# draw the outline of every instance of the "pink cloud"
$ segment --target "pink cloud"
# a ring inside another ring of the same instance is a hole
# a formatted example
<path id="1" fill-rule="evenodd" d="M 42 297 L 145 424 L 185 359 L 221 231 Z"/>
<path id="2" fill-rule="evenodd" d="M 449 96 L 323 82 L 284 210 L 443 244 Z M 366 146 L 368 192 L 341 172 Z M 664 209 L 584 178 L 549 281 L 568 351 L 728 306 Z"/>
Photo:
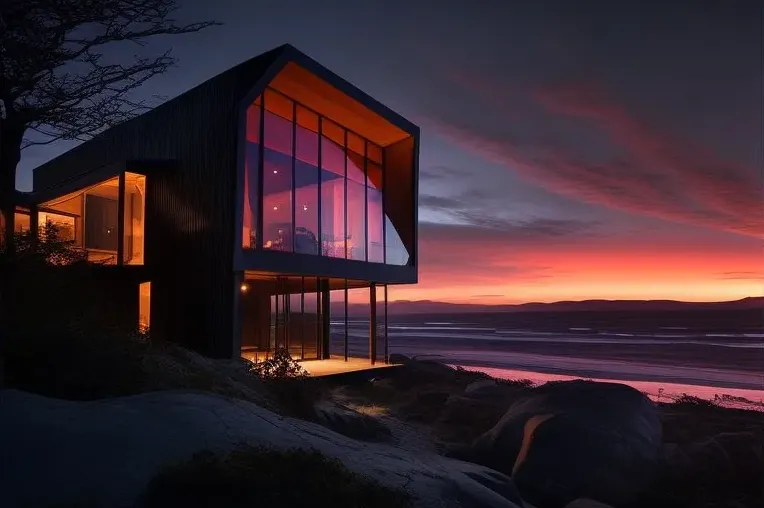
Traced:
<path id="1" fill-rule="evenodd" d="M 457 119 L 439 119 L 434 123 L 437 129 L 489 159 L 505 165 L 523 177 L 553 191 L 587 202 L 682 223 L 689 223 L 756 237 L 764 237 L 764 183 L 755 170 L 734 161 L 724 160 L 709 149 L 658 131 L 639 121 L 616 103 L 599 87 L 586 85 L 577 85 L 538 90 L 532 98 L 549 113 L 551 122 L 565 118 L 572 119 L 583 129 L 594 129 L 605 136 L 606 144 L 620 149 L 625 155 L 601 162 L 593 162 L 590 157 L 547 143 L 542 148 L 525 146 L 510 139 L 504 133 L 485 128 L 468 128 Z M 471 90 L 488 97 L 501 109 L 504 97 L 496 86 L 481 80 L 470 84 Z M 464 86 L 468 81 L 462 76 L 454 76 L 453 80 Z"/>

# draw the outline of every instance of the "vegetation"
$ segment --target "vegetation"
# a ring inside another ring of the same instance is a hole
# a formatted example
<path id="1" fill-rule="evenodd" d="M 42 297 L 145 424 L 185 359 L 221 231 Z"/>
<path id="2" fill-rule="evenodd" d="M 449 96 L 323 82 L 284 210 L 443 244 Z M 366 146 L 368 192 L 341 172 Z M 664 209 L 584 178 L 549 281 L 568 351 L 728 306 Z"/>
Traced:
<path id="1" fill-rule="evenodd" d="M 328 389 L 321 379 L 309 377 L 307 371 L 296 361 L 292 358 L 287 349 L 279 348 L 274 353 L 273 357 L 263 361 L 249 364 L 249 372 L 261 379 L 268 392 L 271 399 L 281 412 L 294 417 L 312 420 L 316 419 L 315 403 L 321 400 L 328 395 Z"/>
<path id="2" fill-rule="evenodd" d="M 304 378 L 308 376 L 307 371 L 296 361 L 291 356 L 288 350 L 284 348 L 277 348 L 274 353 L 273 356 L 265 360 L 251 364 L 251 371 L 255 374 L 264 379 Z"/>
<path id="3" fill-rule="evenodd" d="M 147 508 L 163 508 L 169 506 L 182 506 L 186 508 L 231 508 L 264 506 L 315 507 L 325 501 L 335 507 L 382 508 L 410 506 L 410 497 L 405 492 L 390 490 L 363 476 L 351 472 L 338 461 L 324 456 L 314 451 L 295 450 L 279 451 L 256 447 L 243 447 L 226 455 L 207 453 L 197 454 L 187 463 L 169 467 L 151 481 L 144 496 L 143 505 Z"/>

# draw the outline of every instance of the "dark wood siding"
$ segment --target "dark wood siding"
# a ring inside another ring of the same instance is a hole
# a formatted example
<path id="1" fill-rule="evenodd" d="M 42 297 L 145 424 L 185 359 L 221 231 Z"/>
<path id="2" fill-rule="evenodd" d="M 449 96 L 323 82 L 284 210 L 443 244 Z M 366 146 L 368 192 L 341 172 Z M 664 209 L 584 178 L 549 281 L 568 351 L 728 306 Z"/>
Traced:
<path id="1" fill-rule="evenodd" d="M 234 68 L 145 114 L 112 129 L 34 171 L 35 191 L 58 186 L 83 174 L 121 160 L 127 169 L 147 173 L 146 236 L 146 262 L 151 278 L 152 334 L 186 345 L 204 354 L 216 357 L 229 357 L 239 352 L 233 352 L 233 244 L 238 126 L 238 102 L 272 61 L 272 55 L 267 54 Z M 166 161 L 150 171 L 143 171 L 143 160 Z"/>

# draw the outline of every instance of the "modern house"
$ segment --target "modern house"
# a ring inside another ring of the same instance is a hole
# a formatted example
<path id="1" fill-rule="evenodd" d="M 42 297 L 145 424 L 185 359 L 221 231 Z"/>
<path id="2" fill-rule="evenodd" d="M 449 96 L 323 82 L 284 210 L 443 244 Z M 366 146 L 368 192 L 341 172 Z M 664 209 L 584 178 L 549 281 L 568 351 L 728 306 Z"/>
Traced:
<path id="1" fill-rule="evenodd" d="M 387 354 L 387 286 L 417 282 L 417 213 L 419 128 L 291 46 L 285 45 L 246 61 L 150 111 L 105 132 L 34 170 L 33 187 L 26 206 L 17 208 L 15 229 L 40 228 L 45 222 L 55 223 L 65 236 L 87 252 L 88 258 L 125 274 L 105 298 L 115 298 L 124 309 L 125 320 L 212 357 L 264 358 L 277 348 L 287 348 L 296 359 L 324 359 L 360 355 L 372 362 L 384 362 Z M 365 316 L 348 316 L 348 302 L 367 304 Z"/>

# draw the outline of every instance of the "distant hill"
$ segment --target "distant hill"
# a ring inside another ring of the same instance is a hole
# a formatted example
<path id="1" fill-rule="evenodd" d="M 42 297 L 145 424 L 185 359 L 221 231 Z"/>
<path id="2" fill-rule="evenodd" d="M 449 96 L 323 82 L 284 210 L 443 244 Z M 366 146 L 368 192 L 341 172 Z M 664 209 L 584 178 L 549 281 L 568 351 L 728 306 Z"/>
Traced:
<path id="1" fill-rule="evenodd" d="M 519 313 L 542 312 L 626 312 L 630 311 L 639 312 L 701 311 L 744 310 L 764 310 L 764 297 L 750 297 L 739 300 L 716 302 L 687 302 L 671 300 L 599 300 L 565 301 L 550 303 L 532 303 L 496 305 L 448 303 L 427 300 L 411 301 L 397 301 L 388 303 L 388 313 L 397 315 L 410 314 L 454 314 L 477 313 Z M 368 311 L 368 305 L 351 304 L 347 307 L 349 315 L 365 315 Z M 333 302 L 331 312 L 342 314 L 344 306 L 342 302 Z"/>

